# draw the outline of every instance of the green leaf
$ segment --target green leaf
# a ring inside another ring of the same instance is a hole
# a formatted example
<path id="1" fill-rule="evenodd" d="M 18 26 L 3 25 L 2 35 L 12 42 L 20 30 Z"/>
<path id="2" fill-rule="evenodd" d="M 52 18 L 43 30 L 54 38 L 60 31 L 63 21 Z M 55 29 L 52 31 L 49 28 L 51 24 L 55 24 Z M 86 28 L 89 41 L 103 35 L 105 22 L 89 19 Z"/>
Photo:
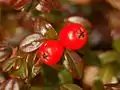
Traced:
<path id="1" fill-rule="evenodd" d="M 5 61 L 2 65 L 2 70 L 6 72 L 10 71 L 13 67 L 14 66 L 16 61 L 22 59 L 19 57 L 13 57 L 15 58 L 11 58 Z"/>
<path id="2" fill-rule="evenodd" d="M 66 53 L 64 55 L 65 59 L 64 64 L 65 68 L 69 71 L 72 72 L 73 76 L 74 74 L 76 78 L 77 77 L 81 78 L 83 74 L 83 60 L 82 59 L 76 52 L 72 51 L 66 50 Z"/>
<path id="3" fill-rule="evenodd" d="M 29 3 L 30 4 L 26 5 L 25 4 L 24 11 L 28 12 L 26 11 L 29 11 L 32 6 L 33 3 Z"/>
<path id="4" fill-rule="evenodd" d="M 32 86 L 30 90 L 44 90 L 40 87 L 38 87 Z"/>
<path id="5" fill-rule="evenodd" d="M 33 79 L 36 75 L 40 73 L 41 65 L 33 65 L 32 70 L 32 77 Z"/>
<path id="6" fill-rule="evenodd" d="M 3 73 L 0 73 L 0 84 L 4 83 L 5 81 L 5 77 Z"/>
<path id="7" fill-rule="evenodd" d="M 114 62 L 115 60 L 119 60 L 120 56 L 118 52 L 114 51 L 109 51 L 105 52 L 99 55 L 100 60 L 102 64 L 106 64 Z"/>
<path id="8" fill-rule="evenodd" d="M 120 72 L 119 68 L 120 70 L 120 63 L 116 62 L 112 62 L 114 63 L 111 63 L 111 65 L 113 69 L 113 70 L 115 73 L 115 75 L 119 74 Z M 120 79 L 120 76 L 118 76 L 119 77 Z"/>
<path id="9" fill-rule="evenodd" d="M 14 69 L 16 70 L 20 69 L 22 61 L 22 57 L 21 59 L 17 59 L 15 62 Z"/>
<path id="10" fill-rule="evenodd" d="M 57 87 L 52 86 L 46 87 L 47 86 L 43 87 L 38 87 L 32 86 L 30 90 L 59 90 L 59 88 Z"/>
<path id="11" fill-rule="evenodd" d="M 51 67 L 44 64 L 43 64 L 41 68 L 41 73 L 43 76 L 44 80 L 44 84 L 47 85 L 54 85 L 54 86 L 58 84 L 59 84 L 59 79 L 57 75 L 58 73 L 58 71 L 52 68 Z"/>
<path id="12" fill-rule="evenodd" d="M 82 88 L 74 84 L 65 84 L 61 86 L 60 89 L 61 90 L 82 90 Z"/>
<path id="13" fill-rule="evenodd" d="M 33 10 L 38 3 L 39 2 L 34 2 L 36 1 L 32 2 L 24 6 L 24 11 L 29 12 L 31 10 Z"/>
<path id="14" fill-rule="evenodd" d="M 111 82 L 114 75 L 114 73 L 112 67 L 109 65 L 105 65 L 105 66 L 101 68 L 99 75 L 101 81 L 105 84 L 107 84 Z"/>
<path id="15" fill-rule="evenodd" d="M 57 33 L 53 27 L 50 23 L 42 19 L 37 19 L 35 24 L 34 27 L 34 31 L 41 34 L 47 38 L 48 39 L 57 39 L 58 35 L 57 37 Z"/>
<path id="16" fill-rule="evenodd" d="M 28 70 L 27 63 L 25 59 L 22 59 L 22 61 L 20 69 L 12 71 L 9 73 L 13 76 L 20 77 L 22 79 L 26 79 L 28 76 Z"/>
<path id="17" fill-rule="evenodd" d="M 104 86 L 102 82 L 100 80 L 96 80 L 94 83 L 93 88 L 92 86 L 92 90 L 104 90 Z"/>
<path id="18" fill-rule="evenodd" d="M 81 5 L 81 10 L 84 14 L 85 15 L 89 16 L 92 12 L 92 9 L 90 5 L 83 5 L 82 7 Z"/>
<path id="19" fill-rule="evenodd" d="M 41 63 L 42 64 L 37 51 L 36 52 L 30 53 L 29 56 L 28 68 L 29 72 L 29 79 L 31 79 L 38 75 L 39 74 L 41 70 L 41 65 L 42 67 Z"/>
<path id="20" fill-rule="evenodd" d="M 94 55 L 96 54 L 92 52 L 88 53 L 86 53 L 83 58 L 84 58 L 84 59 L 89 65 L 98 66 L 100 67 L 101 65 L 100 59 L 96 56 L 98 55 Z"/>
<path id="21" fill-rule="evenodd" d="M 114 40 L 113 43 L 112 43 L 114 48 L 119 52 L 120 52 L 120 39 L 116 40 Z"/>
<path id="22" fill-rule="evenodd" d="M 78 52 L 83 55 L 83 58 L 88 65 L 92 66 L 96 66 L 101 67 L 101 63 L 99 58 L 96 53 L 93 52 L 87 47 L 80 49 Z"/>
<path id="23" fill-rule="evenodd" d="M 64 18 L 62 17 L 64 16 L 62 12 L 55 8 L 49 13 L 45 14 L 45 16 L 46 20 L 52 23 L 58 25 L 56 24 L 61 24 L 61 21 L 62 23 Z M 64 13 L 65 15 L 65 12 Z"/>
<path id="24" fill-rule="evenodd" d="M 64 69 L 60 71 L 58 75 L 58 76 L 60 79 L 61 83 L 72 83 L 73 81 L 71 73 L 70 73 L 65 69 Z"/>

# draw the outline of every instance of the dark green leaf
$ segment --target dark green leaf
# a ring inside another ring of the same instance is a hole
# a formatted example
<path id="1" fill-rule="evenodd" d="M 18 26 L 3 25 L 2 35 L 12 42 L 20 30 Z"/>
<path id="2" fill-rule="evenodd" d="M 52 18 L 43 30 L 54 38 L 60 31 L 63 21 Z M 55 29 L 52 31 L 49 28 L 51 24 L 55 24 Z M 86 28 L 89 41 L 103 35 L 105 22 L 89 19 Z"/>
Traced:
<path id="1" fill-rule="evenodd" d="M 58 84 L 59 84 L 59 79 L 57 75 L 58 73 L 58 71 L 44 64 L 43 64 L 41 69 L 41 73 L 44 77 L 44 81 L 45 85 L 54 85 L 54 86 Z"/>
<path id="2" fill-rule="evenodd" d="M 9 47 L 7 47 L 1 44 L 0 47 L 0 62 L 2 62 L 9 58 L 12 54 L 12 49 Z"/>
<path id="3" fill-rule="evenodd" d="M 5 61 L 2 65 L 2 70 L 6 72 L 11 70 L 14 66 L 16 61 L 19 60 L 21 60 L 21 57 L 13 57 L 15 58 L 11 58 Z"/>
<path id="4" fill-rule="evenodd" d="M 111 63 L 111 65 L 113 69 L 113 71 L 114 71 L 117 78 L 120 79 L 120 69 L 119 71 L 120 67 L 120 63 L 116 62 L 112 62 L 114 63 Z"/>
<path id="5" fill-rule="evenodd" d="M 3 74 L 1 72 L 0 74 L 0 83 L 1 85 L 4 81 L 5 83 L 5 78 Z"/>
<path id="6" fill-rule="evenodd" d="M 46 87 L 31 87 L 31 90 L 59 90 L 59 88 L 53 86 L 49 87 L 45 86 Z"/>
<path id="7" fill-rule="evenodd" d="M 20 69 L 12 71 L 10 73 L 12 76 L 19 77 L 23 79 L 27 79 L 28 77 L 28 70 L 27 63 L 25 59 L 22 59 L 22 61 Z"/>
<path id="8" fill-rule="evenodd" d="M 60 81 L 62 84 L 65 83 L 72 83 L 73 81 L 71 73 L 70 73 L 65 69 L 64 69 L 60 71 L 58 75 L 60 79 Z"/>
<path id="9" fill-rule="evenodd" d="M 116 40 L 114 40 L 113 43 L 112 43 L 114 48 L 119 52 L 120 52 L 120 39 Z"/>
<path id="10" fill-rule="evenodd" d="M 65 84 L 61 86 L 60 89 L 61 90 L 82 90 L 82 88 L 74 84 Z"/>
<path id="11" fill-rule="evenodd" d="M 46 14 L 45 15 L 45 19 L 46 17 L 47 21 L 49 21 L 54 24 L 59 24 L 57 23 L 61 24 L 61 22 L 62 22 L 64 18 L 63 17 L 63 13 L 58 10 L 59 9 L 54 8 L 50 13 Z M 64 13 L 65 15 L 65 12 Z"/>
<path id="12" fill-rule="evenodd" d="M 39 33 L 46 37 L 48 39 L 57 39 L 57 33 L 50 23 L 42 19 L 36 19 L 36 21 L 34 25 L 34 31 Z"/>
<path id="13" fill-rule="evenodd" d="M 28 12 L 34 8 L 35 8 L 35 6 L 39 3 L 37 2 L 32 2 L 24 6 L 24 11 Z"/>
<path id="14" fill-rule="evenodd" d="M 111 66 L 109 65 L 105 65 L 105 66 L 101 68 L 99 75 L 101 81 L 105 84 L 107 84 L 111 82 L 113 77 L 114 77 L 114 72 Z"/>
<path id="15" fill-rule="evenodd" d="M 93 88 L 92 86 L 92 90 L 104 90 L 104 86 L 102 82 L 100 80 L 96 80 L 94 83 Z"/>
<path id="16" fill-rule="evenodd" d="M 32 3 L 27 4 L 29 5 L 25 5 L 24 10 L 25 11 L 29 11 L 32 6 Z"/>
<path id="17" fill-rule="evenodd" d="M 99 58 L 98 58 L 97 54 L 93 52 L 88 48 L 83 48 L 77 52 L 79 52 L 79 53 L 83 55 L 83 58 L 88 65 L 91 65 L 101 67 L 101 63 Z"/>
<path id="18" fill-rule="evenodd" d="M 81 6 L 81 11 L 87 16 L 88 16 L 92 13 L 92 9 L 90 5 L 85 5 Z"/>
<path id="19" fill-rule="evenodd" d="M 33 64 L 32 71 L 32 78 L 33 78 L 38 74 L 40 73 L 41 65 L 40 64 L 36 65 L 38 64 L 34 65 Z"/>
<path id="20" fill-rule="evenodd" d="M 43 88 L 39 87 L 32 86 L 30 90 L 43 90 Z"/>
<path id="21" fill-rule="evenodd" d="M 115 60 L 119 60 L 120 56 L 118 52 L 114 51 L 109 51 L 105 52 L 99 55 L 100 60 L 102 64 L 106 64 L 114 62 Z"/>
<path id="22" fill-rule="evenodd" d="M 20 69 L 22 63 L 22 59 L 21 61 L 22 57 L 21 59 L 17 59 L 15 62 L 15 64 L 13 68 L 16 70 Z"/>
<path id="23" fill-rule="evenodd" d="M 81 78 L 83 73 L 83 60 L 82 59 L 76 52 L 67 50 L 66 51 L 65 55 L 64 53 L 65 58 L 64 65 L 67 70 L 73 73 L 73 76 L 74 74 L 76 78 L 77 77 Z"/>

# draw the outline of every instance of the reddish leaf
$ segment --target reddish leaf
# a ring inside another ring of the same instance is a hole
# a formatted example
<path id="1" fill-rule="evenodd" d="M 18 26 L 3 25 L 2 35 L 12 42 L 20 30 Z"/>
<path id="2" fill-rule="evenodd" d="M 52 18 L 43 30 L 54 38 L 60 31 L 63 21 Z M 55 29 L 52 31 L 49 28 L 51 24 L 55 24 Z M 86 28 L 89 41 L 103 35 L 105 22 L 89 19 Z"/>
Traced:
<path id="1" fill-rule="evenodd" d="M 26 37 L 21 43 L 19 47 L 20 47 L 20 51 L 21 50 L 24 52 L 29 53 L 27 52 L 32 52 L 38 49 L 42 44 L 45 39 L 41 34 L 33 33 L 35 34 L 32 34 Z"/>

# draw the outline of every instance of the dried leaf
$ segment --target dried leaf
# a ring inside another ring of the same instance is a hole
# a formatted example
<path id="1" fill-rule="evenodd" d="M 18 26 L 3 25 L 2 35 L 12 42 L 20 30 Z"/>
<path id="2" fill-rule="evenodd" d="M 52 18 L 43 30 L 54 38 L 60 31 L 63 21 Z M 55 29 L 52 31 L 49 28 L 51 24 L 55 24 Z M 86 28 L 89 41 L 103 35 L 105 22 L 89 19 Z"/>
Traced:
<path id="1" fill-rule="evenodd" d="M 83 63 L 82 59 L 76 52 L 67 50 L 64 56 L 65 58 L 64 65 L 67 70 L 73 74 L 73 76 L 80 78 L 82 77 L 83 73 Z"/>
<path id="2" fill-rule="evenodd" d="M 21 50 L 24 52 L 29 53 L 27 52 L 32 52 L 36 50 L 41 46 L 45 39 L 41 34 L 35 33 L 33 34 L 32 34 L 26 37 L 21 43 L 19 47 L 20 47 L 20 51 Z"/>
<path id="3" fill-rule="evenodd" d="M 94 83 L 97 78 L 97 76 L 99 72 L 99 69 L 101 69 L 95 66 L 89 66 L 84 69 L 84 74 L 83 83 L 88 86 L 93 86 Z"/>
<path id="4" fill-rule="evenodd" d="M 118 0 L 105 0 L 109 3 L 115 8 L 119 10 L 120 10 L 120 1 Z"/>
<path id="5" fill-rule="evenodd" d="M 30 12 L 26 13 L 27 12 L 22 12 L 18 13 L 18 16 L 16 17 L 20 17 L 18 19 L 20 23 L 20 24 L 25 30 L 23 31 L 27 30 L 26 31 L 28 30 L 33 31 L 33 26 L 35 19 L 36 18 L 32 16 L 34 15 Z"/>
<path id="6" fill-rule="evenodd" d="M 105 90 L 119 90 L 120 88 L 120 84 L 118 83 L 116 84 L 107 84 L 103 87 L 105 87 Z"/>
<path id="7" fill-rule="evenodd" d="M 114 9 L 114 10 L 111 10 L 111 9 L 107 13 L 105 13 L 111 28 L 116 29 L 116 28 L 119 28 L 120 25 L 120 13 L 119 10 Z M 119 2 L 119 0 L 111 0 L 111 1 L 113 1 L 112 3 L 116 2 L 117 1 Z M 110 0 L 109 0 L 110 1 Z"/>

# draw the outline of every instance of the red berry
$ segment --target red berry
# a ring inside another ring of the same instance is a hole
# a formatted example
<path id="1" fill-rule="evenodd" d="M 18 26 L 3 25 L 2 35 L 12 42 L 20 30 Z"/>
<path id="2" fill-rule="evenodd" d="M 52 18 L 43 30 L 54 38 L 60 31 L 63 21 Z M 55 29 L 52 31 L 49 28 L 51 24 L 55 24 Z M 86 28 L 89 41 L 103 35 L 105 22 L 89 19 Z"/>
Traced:
<path id="1" fill-rule="evenodd" d="M 59 41 L 55 40 L 49 40 L 45 42 L 44 42 L 40 48 L 39 49 L 39 54 L 41 59 L 45 64 L 49 65 L 53 65 L 57 63 L 60 59 L 62 56 L 64 49 L 60 43 Z"/>
<path id="2" fill-rule="evenodd" d="M 64 47 L 65 47 L 71 50 L 77 50 L 83 47 L 86 43 L 88 39 L 88 35 L 86 29 L 80 24 L 72 23 L 68 23 L 70 24 L 65 25 L 60 32 L 59 35 L 60 40 Z"/>

